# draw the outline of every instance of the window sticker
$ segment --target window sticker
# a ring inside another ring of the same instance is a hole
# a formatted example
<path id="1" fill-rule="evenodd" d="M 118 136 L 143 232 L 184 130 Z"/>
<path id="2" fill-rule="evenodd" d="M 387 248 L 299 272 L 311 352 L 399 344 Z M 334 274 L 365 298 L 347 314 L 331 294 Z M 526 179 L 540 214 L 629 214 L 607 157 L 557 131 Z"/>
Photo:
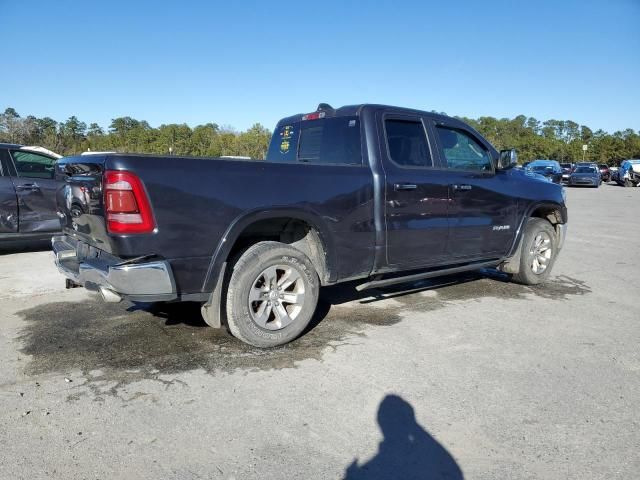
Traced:
<path id="1" fill-rule="evenodd" d="M 290 146 L 290 140 L 293 135 L 293 126 L 286 126 L 282 128 L 280 133 L 281 139 L 280 148 L 280 152 L 284 154 L 288 153 Z"/>

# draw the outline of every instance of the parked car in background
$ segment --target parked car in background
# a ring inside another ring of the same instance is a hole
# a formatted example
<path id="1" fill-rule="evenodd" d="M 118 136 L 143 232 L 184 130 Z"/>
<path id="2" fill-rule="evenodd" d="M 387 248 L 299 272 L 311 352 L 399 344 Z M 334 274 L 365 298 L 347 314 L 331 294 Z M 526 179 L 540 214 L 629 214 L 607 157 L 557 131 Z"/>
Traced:
<path id="1" fill-rule="evenodd" d="M 0 246 L 24 242 L 28 240 L 42 240 L 50 238 L 53 234 L 62 230 L 56 212 L 56 197 L 57 183 L 55 179 L 55 162 L 61 156 L 42 147 L 0 143 Z"/>
<path id="2" fill-rule="evenodd" d="M 622 161 L 616 176 L 616 182 L 620 185 L 627 187 L 635 187 L 640 186 L 640 159 L 630 159 Z"/>
<path id="3" fill-rule="evenodd" d="M 611 172 L 607 164 L 599 164 L 598 167 L 600 172 L 601 178 L 603 182 L 607 182 L 611 181 Z"/>
<path id="4" fill-rule="evenodd" d="M 610 166 L 612 167 L 609 167 L 611 174 L 611 181 L 617 182 L 619 170 L 619 167 L 615 166 Z"/>
<path id="5" fill-rule="evenodd" d="M 601 185 L 602 181 L 599 170 L 596 166 L 590 165 L 578 165 L 574 170 L 570 176 L 568 184 L 570 186 L 589 186 L 597 188 Z"/>
<path id="6" fill-rule="evenodd" d="M 572 171 L 574 167 L 574 163 L 560 163 L 560 164 L 562 171 L 562 180 L 563 182 L 567 182 Z"/>
<path id="7" fill-rule="evenodd" d="M 458 119 L 423 111 L 379 105 L 357 105 L 334 109 L 322 103 L 315 112 L 290 116 L 277 123 L 265 161 L 126 154 L 89 155 L 64 158 L 57 163 L 56 172 L 63 179 L 57 199 L 64 234 L 52 238 L 58 268 L 72 282 L 100 292 L 106 301 L 201 301 L 204 321 L 218 328 L 223 321 L 235 337 L 257 347 L 271 347 L 287 343 L 302 334 L 313 317 L 321 286 L 359 279 L 358 291 L 465 271 L 496 267 L 524 285 L 544 283 L 563 244 L 567 219 L 564 190 L 560 185 L 538 180 L 513 169 L 517 160 L 514 150 L 497 151 L 477 131 Z M 80 186 L 88 191 L 83 205 L 74 206 Z"/>
<path id="8" fill-rule="evenodd" d="M 539 159 L 531 162 L 526 166 L 526 169 L 538 174 L 542 175 L 548 178 L 554 183 L 560 184 L 562 180 L 562 169 L 558 161 L 552 160 L 547 160 Z"/>
<path id="9" fill-rule="evenodd" d="M 596 168 L 596 170 L 599 170 L 599 167 L 597 163 L 593 162 L 578 162 L 574 164 L 574 170 L 578 167 L 582 167 L 587 166 Z"/>

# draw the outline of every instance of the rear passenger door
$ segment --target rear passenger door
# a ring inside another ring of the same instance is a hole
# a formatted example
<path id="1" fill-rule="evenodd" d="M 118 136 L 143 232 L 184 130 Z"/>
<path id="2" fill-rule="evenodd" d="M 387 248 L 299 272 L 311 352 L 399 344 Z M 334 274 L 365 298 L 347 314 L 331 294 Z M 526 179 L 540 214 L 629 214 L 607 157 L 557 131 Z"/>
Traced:
<path id="1" fill-rule="evenodd" d="M 17 194 L 19 213 L 19 231 L 23 233 L 44 232 L 52 232 L 60 230 L 60 223 L 56 213 L 56 196 L 55 163 L 56 159 L 42 154 L 20 149 L 10 150 L 10 155 L 13 160 L 14 171 L 12 180 Z"/>
<path id="2" fill-rule="evenodd" d="M 434 147 L 428 140 L 425 122 L 419 116 L 379 113 L 380 141 L 385 177 L 385 211 L 387 264 L 393 267 L 404 268 L 416 268 L 438 264 L 443 261 L 446 254 L 448 223 L 448 185 L 447 172 L 440 169 Z"/>
<path id="3" fill-rule="evenodd" d="M 508 175 L 496 175 L 492 154 L 487 145 L 473 132 L 461 124 L 438 121 L 429 123 L 435 138 L 439 158 L 448 171 L 449 187 L 449 239 L 447 249 L 449 257 L 468 260 L 498 257 L 505 254 L 511 245 L 516 230 L 517 202 L 510 190 Z"/>
<path id="4" fill-rule="evenodd" d="M 17 199 L 16 194 L 12 180 L 9 174 L 9 170 L 10 160 L 8 150 L 0 148 L 0 235 L 8 233 L 15 233 L 18 229 L 18 216 Z"/>

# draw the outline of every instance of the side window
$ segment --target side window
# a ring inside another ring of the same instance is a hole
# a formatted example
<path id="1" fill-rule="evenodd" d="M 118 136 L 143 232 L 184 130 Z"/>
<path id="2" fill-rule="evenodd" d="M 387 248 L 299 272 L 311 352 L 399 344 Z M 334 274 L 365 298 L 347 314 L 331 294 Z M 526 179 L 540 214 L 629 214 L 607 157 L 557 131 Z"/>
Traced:
<path id="1" fill-rule="evenodd" d="M 295 123 L 294 124 L 284 125 L 277 127 L 273 134 L 267 154 L 266 160 L 272 162 L 294 162 L 296 158 L 299 132 L 299 124 Z"/>
<path id="2" fill-rule="evenodd" d="M 332 164 L 339 164 L 360 165 L 362 161 L 360 129 L 358 117 L 343 116 L 300 122 L 301 130 L 297 158 L 301 162 Z"/>
<path id="3" fill-rule="evenodd" d="M 344 117 L 344 116 L 303 121 L 282 126 L 276 129 L 272 138 L 267 156 L 267 161 L 276 162 L 291 162 L 360 165 L 362 161 L 360 129 L 358 117 Z"/>
<path id="4" fill-rule="evenodd" d="M 54 173 L 55 159 L 42 155 L 27 151 L 13 150 L 11 153 L 19 177 L 31 178 L 50 179 L 54 179 Z"/>
<path id="5" fill-rule="evenodd" d="M 324 129 L 324 121 L 317 121 L 310 126 L 301 130 L 297 159 L 302 162 L 317 162 L 321 160 L 321 152 Z"/>
<path id="6" fill-rule="evenodd" d="M 413 121 L 390 119 L 385 120 L 385 126 L 388 149 L 391 159 L 395 163 L 402 166 L 423 167 L 432 167 L 433 165 L 425 132 L 422 122 L 418 121 Z"/>
<path id="7" fill-rule="evenodd" d="M 464 170 L 493 171 L 493 166 L 492 161 L 488 151 L 480 144 L 468 134 L 464 131 L 442 126 L 436 128 L 448 168 Z"/>

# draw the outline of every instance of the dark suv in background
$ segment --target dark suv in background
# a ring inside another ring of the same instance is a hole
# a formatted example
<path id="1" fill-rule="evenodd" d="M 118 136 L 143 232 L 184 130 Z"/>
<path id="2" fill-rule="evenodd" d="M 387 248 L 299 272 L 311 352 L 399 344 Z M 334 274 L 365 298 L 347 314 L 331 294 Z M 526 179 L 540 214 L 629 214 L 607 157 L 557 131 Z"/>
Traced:
<path id="1" fill-rule="evenodd" d="M 611 176 L 611 172 L 607 164 L 599 164 L 598 167 L 600 172 L 601 178 L 603 182 L 607 182 L 611 181 L 612 177 Z"/>
<path id="2" fill-rule="evenodd" d="M 574 163 L 560 163 L 562 174 L 562 182 L 568 182 L 570 176 L 572 172 L 574 167 Z"/>
<path id="3" fill-rule="evenodd" d="M 543 176 L 553 183 L 560 184 L 562 179 L 562 169 L 560 164 L 556 160 L 537 159 L 527 164 L 525 169 Z"/>
<path id="4" fill-rule="evenodd" d="M 12 245 L 17 242 L 22 243 L 28 240 L 36 241 L 48 239 L 55 233 L 61 230 L 60 222 L 56 212 L 56 197 L 57 183 L 55 179 L 55 162 L 60 156 L 41 147 L 35 147 L 12 144 L 0 143 L 0 247 Z"/>

